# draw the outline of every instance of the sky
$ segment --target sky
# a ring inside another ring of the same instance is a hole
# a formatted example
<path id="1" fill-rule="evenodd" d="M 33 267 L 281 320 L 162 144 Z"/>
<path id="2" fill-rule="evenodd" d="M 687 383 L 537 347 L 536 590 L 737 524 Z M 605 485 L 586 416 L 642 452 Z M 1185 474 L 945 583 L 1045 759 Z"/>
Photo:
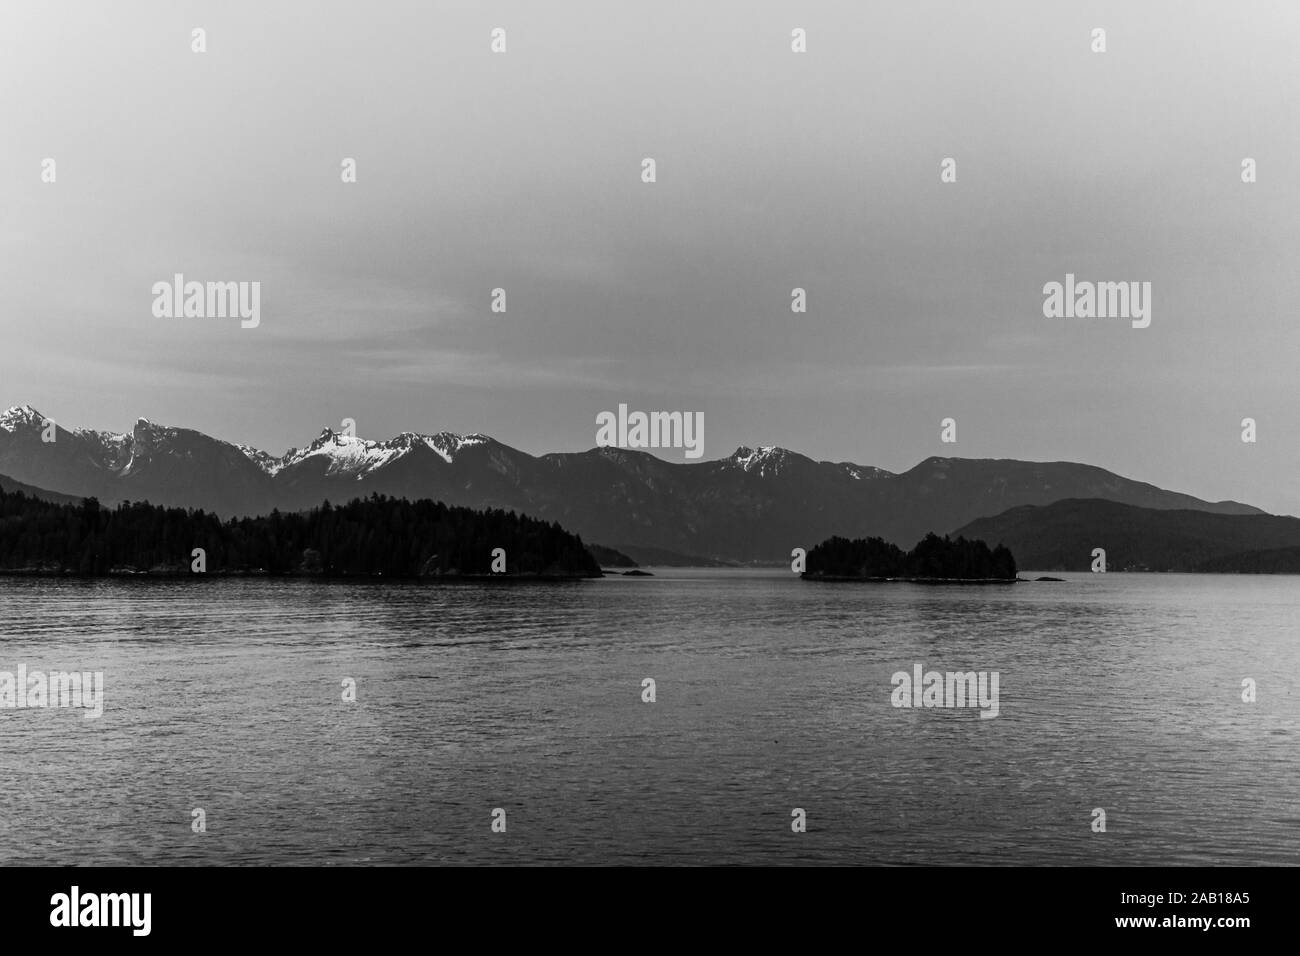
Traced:
<path id="1" fill-rule="evenodd" d="M 1300 515 L 1300 315 L 1300 5 L 1289 3 L 1132 3 L 598 2 L 42 2 L 5 0 L 0 22 L 0 407 L 28 402 L 65 426 L 128 431 L 138 416 L 282 453 L 351 417 L 361 437 L 384 439 L 404 430 L 481 432 L 533 454 L 593 448 L 598 413 L 619 408 L 703 413 L 705 459 L 725 457 L 738 446 L 780 445 L 816 458 L 904 470 L 929 456 L 1083 461 L 1174 490 Z M 261 282 L 261 324 L 243 329 L 236 318 L 155 317 L 152 287 L 179 272 L 188 280 Z M 1152 283 L 1152 322 L 1043 316 L 1044 284 L 1078 279 Z M 807 313 L 791 312 L 792 288 L 807 289 Z M 807 53 L 791 52 L 792 29 L 807 30 Z M 941 442 L 942 419 L 956 419 L 956 443 Z M 1257 442 L 1241 441 L 1244 417 L 1257 420 Z M 940 182 L 940 162 L 956 160 L 956 182 Z M 506 313 L 491 311 L 492 289 L 506 289 Z M 495 27 L 506 30 L 506 53 L 490 50 Z M 1256 160 L 1257 182 L 1242 183 L 1244 158 Z M 643 158 L 656 160 L 656 182 L 642 182 Z M 356 182 L 341 181 L 343 159 L 356 160 Z M 206 30 L 206 53 L 192 52 L 194 28 Z M 1092 52 L 1094 28 L 1106 30 L 1106 52 Z"/>

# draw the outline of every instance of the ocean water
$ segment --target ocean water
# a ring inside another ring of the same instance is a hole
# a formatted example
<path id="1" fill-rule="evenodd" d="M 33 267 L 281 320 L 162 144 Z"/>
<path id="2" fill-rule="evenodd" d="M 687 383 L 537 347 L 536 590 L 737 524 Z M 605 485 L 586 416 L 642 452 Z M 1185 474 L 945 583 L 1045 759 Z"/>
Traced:
<path id="1" fill-rule="evenodd" d="M 0 708 L 0 863 L 99 864 L 1152 864 L 1293 864 L 1300 858 L 1300 578 L 1071 573 L 1065 582 L 1004 586 L 838 585 L 806 583 L 786 571 L 655 570 L 655 576 L 547 585 L 433 585 L 222 580 L 145 582 L 0 579 L 0 671 L 103 671 L 104 715 L 94 720 L 71 708 Z M 978 708 L 895 708 L 892 674 L 924 670 L 999 672 L 999 716 L 981 720 Z M 793 809 L 806 812 L 807 832 L 791 831 Z M 656 702 L 642 702 L 642 679 L 655 680 Z M 1256 681 L 1256 702 L 1241 701 L 1244 678 Z M 1105 809 L 1106 833 L 1093 832 L 1094 808 Z M 505 832 L 492 832 L 494 809 L 505 810 Z M 356 702 L 342 700 L 347 678 L 356 681 Z M 193 832 L 194 810 L 202 809 L 206 832 Z"/>

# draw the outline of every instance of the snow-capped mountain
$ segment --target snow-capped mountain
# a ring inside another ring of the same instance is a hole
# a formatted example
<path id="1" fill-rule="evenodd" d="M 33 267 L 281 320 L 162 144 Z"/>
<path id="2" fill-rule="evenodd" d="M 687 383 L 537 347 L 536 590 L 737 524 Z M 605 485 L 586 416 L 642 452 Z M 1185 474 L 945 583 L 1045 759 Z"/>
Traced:
<path id="1" fill-rule="evenodd" d="M 371 441 L 335 431 L 327 427 L 311 444 L 302 449 L 292 449 L 279 459 L 245 444 L 236 446 L 252 461 L 267 474 L 273 476 L 286 469 L 314 457 L 325 461 L 325 474 L 332 476 L 346 476 L 360 479 L 420 447 L 431 450 L 450 465 L 462 449 L 488 443 L 491 439 L 479 434 L 463 436 L 445 432 L 432 435 L 404 432 L 387 441 Z"/>
<path id="2" fill-rule="evenodd" d="M 117 433 L 79 429 L 74 429 L 73 434 L 84 442 L 94 453 L 98 462 L 106 469 L 119 473 L 127 467 L 131 460 L 133 445 L 133 433 Z"/>
<path id="3" fill-rule="evenodd" d="M 23 429 L 36 428 L 41 428 L 45 419 L 39 412 L 30 405 L 25 404 L 10 408 L 0 415 L 0 430 L 13 434 Z"/>
<path id="4" fill-rule="evenodd" d="M 0 473 L 52 491 L 81 496 L 95 496 L 108 503 L 126 500 L 147 500 L 157 504 L 202 508 L 224 514 L 252 513 L 269 507 L 273 497 L 247 459 L 236 447 L 193 430 L 159 425 L 141 417 L 128 434 L 77 428 L 70 431 L 27 404 L 0 414 Z"/>
<path id="5" fill-rule="evenodd" d="M 787 561 L 792 547 L 809 547 L 831 535 L 880 536 L 908 548 L 930 530 L 942 533 L 1020 505 L 1044 505 L 1067 498 L 1100 498 L 1147 508 L 1181 508 L 1230 514 L 1254 514 L 1259 510 L 1233 502 L 1210 503 L 1077 463 L 931 458 L 900 474 L 854 463 L 819 461 L 777 446 L 741 447 L 724 459 L 685 464 L 671 463 L 641 451 L 613 448 L 532 456 L 482 435 L 404 432 L 384 441 L 369 440 L 325 429 L 309 444 L 279 456 L 184 429 L 139 419 L 128 434 L 53 426 L 54 442 L 44 414 L 25 404 L 0 414 L 0 476 L 54 493 L 97 497 L 107 505 L 126 500 L 203 509 L 227 516 L 298 510 L 375 493 L 410 498 L 430 498 L 468 507 L 512 510 L 554 522 L 591 540 L 634 554 L 641 548 L 736 561 Z"/>
<path id="6" fill-rule="evenodd" d="M 782 466 L 788 459 L 790 453 L 785 449 L 775 446 L 760 446 L 757 450 L 742 445 L 727 460 L 748 473 L 756 473 L 761 476 L 779 474 Z"/>
<path id="7" fill-rule="evenodd" d="M 793 459 L 811 460 L 778 446 L 761 446 L 757 448 L 741 446 L 725 461 L 746 472 L 755 474 L 761 477 L 774 477 L 780 475 Z M 894 473 L 876 467 L 859 465 L 848 462 L 832 463 L 822 462 L 821 465 L 834 465 L 844 470 L 845 474 L 855 480 L 872 479 L 890 476 Z"/>

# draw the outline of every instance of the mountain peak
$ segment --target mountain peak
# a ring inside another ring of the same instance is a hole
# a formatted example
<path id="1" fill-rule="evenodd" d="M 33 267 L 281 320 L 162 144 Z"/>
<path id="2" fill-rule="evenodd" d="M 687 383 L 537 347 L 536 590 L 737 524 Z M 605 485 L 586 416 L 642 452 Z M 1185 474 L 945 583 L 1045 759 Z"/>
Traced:
<path id="1" fill-rule="evenodd" d="M 235 446 L 266 473 L 272 475 L 310 458 L 324 458 L 326 475 L 347 475 L 359 478 L 418 449 L 430 450 L 449 465 L 463 448 L 486 443 L 492 439 L 478 433 L 463 436 L 447 432 L 428 435 L 406 430 L 385 441 L 374 441 L 339 432 L 327 425 L 309 445 L 302 449 L 294 448 L 278 458 L 247 445 Z"/>
<path id="2" fill-rule="evenodd" d="M 11 407 L 0 415 L 0 428 L 11 433 L 24 426 L 41 426 L 46 418 L 30 404 L 24 404 Z"/>
<path id="3" fill-rule="evenodd" d="M 760 446 L 756 449 L 745 446 L 741 446 L 726 460 L 747 472 L 757 470 L 760 476 L 779 474 L 781 467 L 787 463 L 792 453 L 778 446 Z"/>
<path id="4" fill-rule="evenodd" d="M 138 417 L 134 424 L 131 435 L 134 441 L 146 445 L 151 442 L 173 439 L 177 438 L 184 429 L 158 424 L 143 417 Z"/>
<path id="5" fill-rule="evenodd" d="M 768 456 L 789 454 L 788 450 L 777 446 L 760 446 L 752 447 L 743 445 L 738 447 L 731 457 L 733 459 L 743 459 L 755 456 Z"/>
<path id="6" fill-rule="evenodd" d="M 849 477 L 855 480 L 874 479 L 896 477 L 893 473 L 879 467 L 859 465 L 851 462 L 839 462 L 833 463 L 844 470 Z"/>
<path id="7" fill-rule="evenodd" d="M 450 463 L 462 449 L 489 442 L 489 438 L 481 434 L 462 435 L 446 432 L 442 432 L 435 435 L 416 436 L 423 440 L 426 446 Z"/>

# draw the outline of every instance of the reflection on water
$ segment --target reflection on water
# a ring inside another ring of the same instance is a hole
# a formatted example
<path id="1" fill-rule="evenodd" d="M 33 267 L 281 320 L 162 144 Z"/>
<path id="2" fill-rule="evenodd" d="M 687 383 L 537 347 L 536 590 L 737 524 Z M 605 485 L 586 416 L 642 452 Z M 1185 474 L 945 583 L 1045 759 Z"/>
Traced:
<path id="1" fill-rule="evenodd" d="M 105 713 L 96 721 L 64 709 L 0 709 L 1 863 L 812 863 L 1295 863 L 1300 839 L 1299 578 L 1071 574 L 1067 582 L 990 587 L 808 584 L 785 572 L 657 571 L 655 577 L 549 585 L 356 585 L 274 581 L 82 582 L 0 579 L 0 669 L 104 671 Z M 927 669 L 1000 672 L 1000 716 L 981 721 L 977 710 L 893 709 L 891 675 L 920 663 Z M 792 808 L 807 810 L 808 833 L 791 833 Z M 1090 832 L 1093 808 L 1106 809 L 1107 833 Z M 1240 701 L 1244 677 L 1258 682 L 1258 702 Z M 507 833 L 491 832 L 491 811 L 506 809 Z M 642 703 L 642 678 L 656 679 L 657 702 Z M 191 832 L 192 809 L 205 810 L 207 833 Z M 341 700 L 347 677 L 357 681 L 356 703 Z"/>

